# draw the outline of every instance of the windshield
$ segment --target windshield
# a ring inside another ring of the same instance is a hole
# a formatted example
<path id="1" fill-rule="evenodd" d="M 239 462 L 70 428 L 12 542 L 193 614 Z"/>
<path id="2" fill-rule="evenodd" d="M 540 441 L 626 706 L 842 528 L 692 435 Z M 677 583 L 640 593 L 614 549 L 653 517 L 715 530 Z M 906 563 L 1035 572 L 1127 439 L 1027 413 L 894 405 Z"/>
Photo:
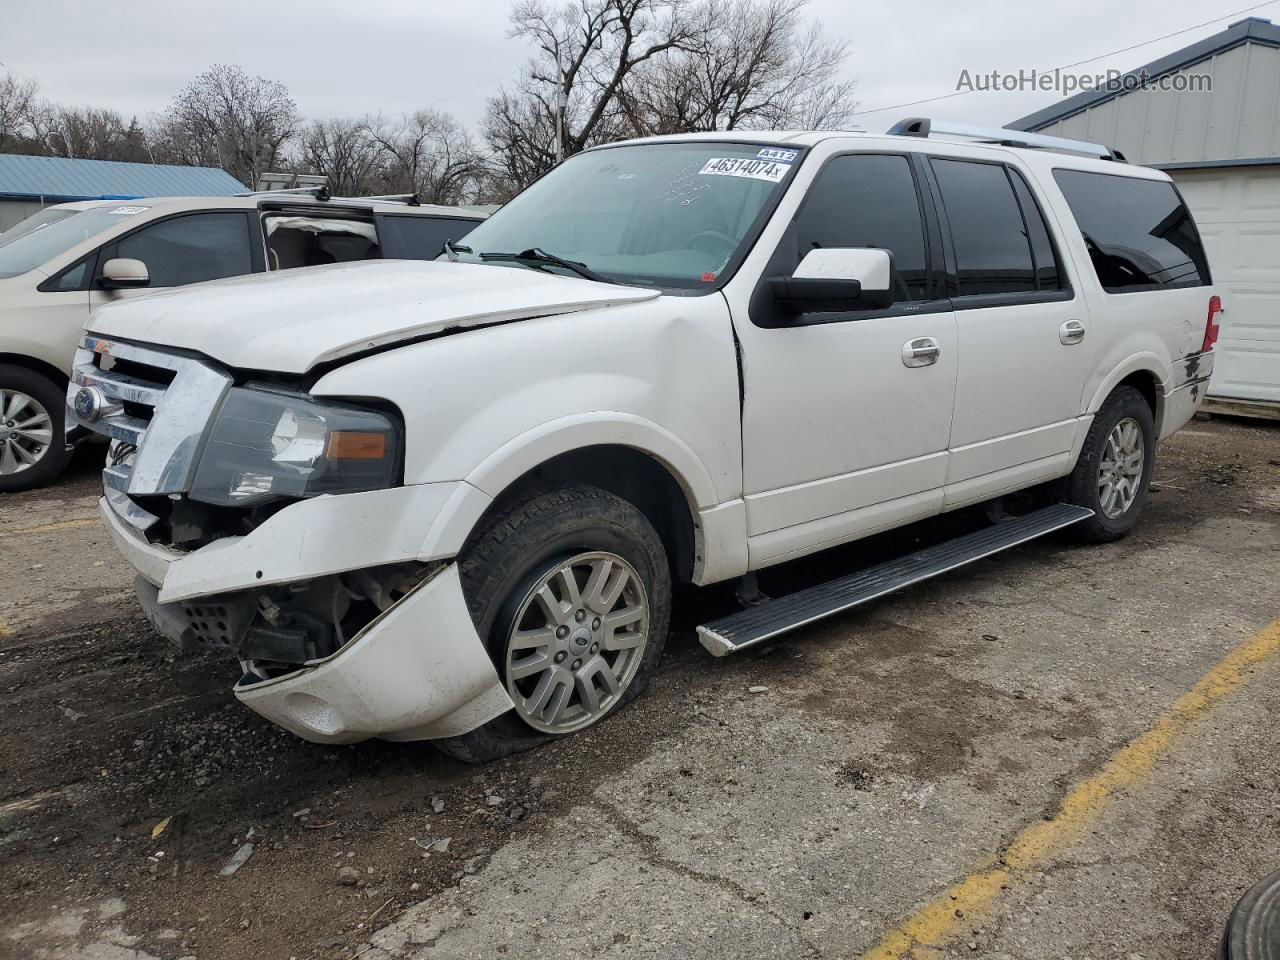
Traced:
<path id="1" fill-rule="evenodd" d="M 6 230 L 0 233 L 0 246 L 16 238 L 73 215 L 78 212 L 75 208 L 47 207 L 35 213 Z"/>
<path id="2" fill-rule="evenodd" d="M 55 221 L 16 237 L 0 246 L 0 278 L 13 277 L 39 267 L 55 257 L 112 226 L 120 224 L 149 207 L 132 205 L 120 205 L 88 209 Z"/>
<path id="3" fill-rule="evenodd" d="M 689 289 L 712 289 L 728 265 L 743 253 L 744 241 L 800 157 L 800 150 L 753 144 L 714 142 L 644 144 L 596 150 L 574 156 L 527 189 L 468 234 L 462 242 L 471 252 L 459 252 L 459 258 L 473 263 L 498 253 L 517 254 L 535 249 L 578 263 L 614 282 Z M 571 275 L 572 270 L 526 258 L 519 265 Z"/>

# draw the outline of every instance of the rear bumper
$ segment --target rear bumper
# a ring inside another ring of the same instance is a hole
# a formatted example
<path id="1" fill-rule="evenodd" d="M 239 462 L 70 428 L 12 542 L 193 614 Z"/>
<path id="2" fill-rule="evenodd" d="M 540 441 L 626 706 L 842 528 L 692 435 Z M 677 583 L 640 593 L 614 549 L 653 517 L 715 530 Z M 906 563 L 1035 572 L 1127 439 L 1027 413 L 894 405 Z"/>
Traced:
<path id="1" fill-rule="evenodd" d="M 1176 362 L 1174 374 L 1161 390 L 1157 431 L 1160 440 L 1167 438 L 1191 419 L 1204 400 L 1213 371 L 1215 358 L 1213 351 L 1190 355 Z"/>

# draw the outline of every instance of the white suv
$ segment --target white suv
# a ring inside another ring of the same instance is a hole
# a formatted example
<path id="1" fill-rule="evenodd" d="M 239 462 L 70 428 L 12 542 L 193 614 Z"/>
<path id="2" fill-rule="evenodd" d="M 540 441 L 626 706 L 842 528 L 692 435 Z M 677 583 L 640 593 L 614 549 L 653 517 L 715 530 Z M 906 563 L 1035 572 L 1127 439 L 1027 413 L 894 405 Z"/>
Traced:
<path id="1" fill-rule="evenodd" d="M 1113 540 L 1132 528 L 1145 498 L 1157 443 L 1192 417 L 1212 369 L 1218 307 L 1197 229 L 1170 179 L 1086 144 L 993 130 L 989 144 L 941 139 L 917 121 L 897 137 L 834 133 L 733 133 L 660 138 L 591 149 L 550 172 L 433 263 L 356 263 L 302 275 L 246 278 L 101 309 L 91 318 L 68 395 L 83 426 L 112 435 L 102 514 L 120 550 L 136 569 L 139 599 L 160 631 L 183 645 L 204 641 L 229 648 L 244 668 L 234 693 L 252 708 L 308 740 L 431 739 L 468 760 L 491 759 L 594 724 L 638 694 L 654 673 L 667 634 L 673 580 L 703 585 L 740 577 L 747 608 L 699 630 L 712 653 L 726 654 L 1062 526 L 1089 541 Z M 1028 489 L 1005 502 L 1005 521 L 876 568 L 772 600 L 751 593 L 753 571 L 896 526 Z"/>
<path id="2" fill-rule="evenodd" d="M 0 492 L 30 488 L 55 478 L 69 459 L 71 446 L 64 442 L 62 405 L 74 353 L 91 308 L 159 289 L 268 270 L 381 257 L 431 259 L 439 253 L 445 240 L 460 238 L 485 215 L 471 210 L 371 200 L 325 200 L 309 194 L 279 193 L 219 198 L 197 197 L 78 202 L 46 208 L 0 235 Z"/>

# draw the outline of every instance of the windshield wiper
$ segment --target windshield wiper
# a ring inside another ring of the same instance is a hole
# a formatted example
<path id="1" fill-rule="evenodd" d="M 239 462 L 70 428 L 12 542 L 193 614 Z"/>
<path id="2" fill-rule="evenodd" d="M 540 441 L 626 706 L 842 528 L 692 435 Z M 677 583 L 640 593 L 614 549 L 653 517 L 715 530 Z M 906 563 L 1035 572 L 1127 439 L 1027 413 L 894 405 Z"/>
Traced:
<path id="1" fill-rule="evenodd" d="M 458 253 L 472 254 L 473 250 L 468 246 L 461 244 L 456 244 L 451 241 L 446 239 L 443 243 L 443 251 L 451 262 L 458 262 Z"/>
<path id="2" fill-rule="evenodd" d="M 532 247 L 519 253 L 501 252 L 482 252 L 479 256 L 485 262 L 510 262 L 539 263 L 559 266 L 589 280 L 605 283 L 614 283 L 611 280 L 593 271 L 583 263 L 566 259 L 545 251 L 537 247 Z"/>

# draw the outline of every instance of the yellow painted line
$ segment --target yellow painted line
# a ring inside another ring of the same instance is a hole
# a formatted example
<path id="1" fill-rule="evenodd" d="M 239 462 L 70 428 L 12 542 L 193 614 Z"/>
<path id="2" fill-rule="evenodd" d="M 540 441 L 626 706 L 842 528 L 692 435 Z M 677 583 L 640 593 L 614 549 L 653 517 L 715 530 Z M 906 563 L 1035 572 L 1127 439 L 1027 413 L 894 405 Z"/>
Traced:
<path id="1" fill-rule="evenodd" d="M 7 621 L 2 617 L 0 617 L 0 639 L 12 636 L 14 632 Z"/>
<path id="2" fill-rule="evenodd" d="M 883 937 L 879 944 L 863 954 L 862 960 L 925 960 L 939 957 L 942 948 L 966 935 L 993 907 L 1003 891 L 1022 876 L 1039 869 L 1073 842 L 1092 823 L 1096 821 L 1116 794 L 1140 785 L 1158 762 L 1169 754 L 1178 738 L 1217 703 L 1246 683 L 1251 668 L 1280 651 L 1280 620 L 1274 621 L 1234 648 L 1154 722 L 1150 728 L 1116 752 L 1100 771 L 1071 789 L 1052 818 L 1037 822 L 1023 829 L 997 858 L 930 901 Z"/>
<path id="3" fill-rule="evenodd" d="M 99 518 L 95 516 L 67 520 L 9 530 L 0 530 L 0 538 L 4 538 L 48 533 L 96 525 L 101 522 Z"/>

